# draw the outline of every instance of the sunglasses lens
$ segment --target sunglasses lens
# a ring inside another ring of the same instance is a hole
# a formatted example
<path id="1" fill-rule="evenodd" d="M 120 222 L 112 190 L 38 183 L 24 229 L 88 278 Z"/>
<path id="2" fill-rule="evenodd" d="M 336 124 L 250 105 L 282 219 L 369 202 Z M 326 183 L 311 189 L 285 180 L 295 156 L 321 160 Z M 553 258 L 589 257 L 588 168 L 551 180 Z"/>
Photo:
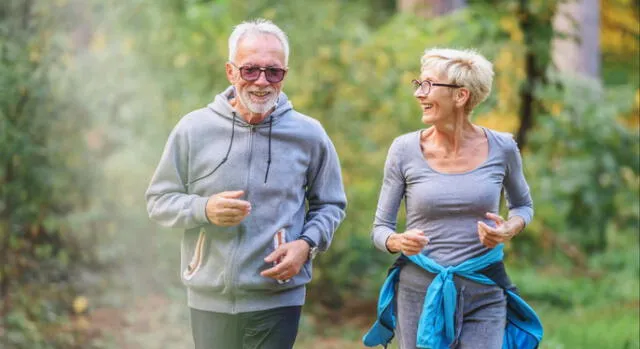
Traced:
<path id="1" fill-rule="evenodd" d="M 242 67 L 239 68 L 242 79 L 252 82 L 258 80 L 262 71 L 264 71 L 266 80 L 271 83 L 276 83 L 282 81 L 286 73 L 286 70 L 279 68 L 273 68 L 269 67 L 265 68 L 257 67 Z"/>
<path id="2" fill-rule="evenodd" d="M 241 76 L 244 80 L 249 81 L 254 81 L 258 79 L 261 72 L 259 68 L 255 67 L 242 67 L 240 70 Z"/>
<path id="3" fill-rule="evenodd" d="M 265 70 L 266 80 L 270 82 L 275 83 L 279 82 L 283 80 L 285 74 L 285 70 L 277 68 L 268 68 Z"/>

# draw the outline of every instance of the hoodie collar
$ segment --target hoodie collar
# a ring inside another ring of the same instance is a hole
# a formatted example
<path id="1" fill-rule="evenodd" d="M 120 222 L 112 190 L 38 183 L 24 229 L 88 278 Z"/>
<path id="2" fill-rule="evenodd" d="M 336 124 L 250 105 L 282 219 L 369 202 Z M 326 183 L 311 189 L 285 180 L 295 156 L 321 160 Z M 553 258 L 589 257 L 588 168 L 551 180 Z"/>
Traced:
<path id="1" fill-rule="evenodd" d="M 270 167 L 272 160 L 272 135 L 273 125 L 279 121 L 283 117 L 293 108 L 285 94 L 281 92 L 276 102 L 276 107 L 274 111 L 259 123 L 255 125 L 251 125 L 241 118 L 228 101 L 234 97 L 235 89 L 231 85 L 223 92 L 217 95 L 213 101 L 207 106 L 214 112 L 224 118 L 228 119 L 232 122 L 228 148 L 224 157 L 213 169 L 210 173 L 193 181 L 189 184 L 209 176 L 218 170 L 227 160 L 232 150 L 235 133 L 235 126 L 246 127 L 268 127 L 268 150 L 266 162 L 267 162 L 264 183 L 267 184 Z"/>
<path id="2" fill-rule="evenodd" d="M 217 114 L 230 120 L 234 120 L 237 125 L 244 127 L 269 127 L 270 123 L 276 123 L 287 114 L 286 113 L 292 109 L 292 105 L 284 92 L 281 91 L 276 102 L 276 108 L 272 113 L 263 119 L 260 123 L 252 125 L 245 121 L 230 104 L 229 100 L 235 97 L 235 90 L 233 86 L 229 86 L 221 93 L 216 96 L 212 102 L 208 104 L 208 108 L 215 112 Z M 234 113 L 236 116 L 234 119 Z"/>

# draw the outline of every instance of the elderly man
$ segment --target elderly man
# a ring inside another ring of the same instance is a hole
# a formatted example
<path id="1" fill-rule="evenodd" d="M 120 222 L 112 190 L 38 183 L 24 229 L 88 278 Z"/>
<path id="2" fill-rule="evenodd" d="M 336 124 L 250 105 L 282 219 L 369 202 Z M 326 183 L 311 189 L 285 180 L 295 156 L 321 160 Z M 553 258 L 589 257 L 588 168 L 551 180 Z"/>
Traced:
<path id="1" fill-rule="evenodd" d="M 231 85 L 204 108 L 196 110 L 182 117 L 171 133 L 146 195 L 149 216 L 163 226 L 184 229 L 181 252 L 182 279 L 187 288 L 193 335 L 196 349 L 275 349 L 292 348 L 297 334 L 302 305 L 305 300 L 305 286 L 311 279 L 311 261 L 317 252 L 327 250 L 336 229 L 345 216 L 346 200 L 342 182 L 339 160 L 332 142 L 319 122 L 294 110 L 286 95 L 281 91 L 288 69 L 289 44 L 285 33 L 270 21 L 257 20 L 237 25 L 229 38 L 229 60 L 226 64 L 226 75 Z"/>

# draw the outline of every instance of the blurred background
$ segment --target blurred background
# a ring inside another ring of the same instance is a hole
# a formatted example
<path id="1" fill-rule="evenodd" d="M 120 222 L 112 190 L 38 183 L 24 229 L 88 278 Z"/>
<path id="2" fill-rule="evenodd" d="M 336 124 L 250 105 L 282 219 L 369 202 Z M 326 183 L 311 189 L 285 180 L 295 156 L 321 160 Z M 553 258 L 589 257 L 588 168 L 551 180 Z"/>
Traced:
<path id="1" fill-rule="evenodd" d="M 253 0 L 1 0 L 0 15 L 0 349 L 35 349 L 192 348 L 188 314 L 178 270 L 180 231 L 160 228 L 147 219 L 144 193 L 170 131 L 183 114 L 205 105 L 228 84 L 224 74 L 228 35 L 238 22 L 258 17 L 271 19 L 288 33 L 291 45 L 290 70 L 284 89 L 297 110 L 320 120 L 333 140 L 340 156 L 349 203 L 348 214 L 329 251 L 317 258 L 296 349 L 363 349 L 360 338 L 374 319 L 377 293 L 393 258 L 374 249 L 369 237 L 388 146 L 396 136 L 422 127 L 420 110 L 412 95 L 410 80 L 419 75 L 421 53 L 428 47 L 476 48 L 494 63 L 496 72 L 492 95 L 472 116 L 477 124 L 513 133 L 519 142 L 536 209 L 535 221 L 506 247 L 509 273 L 544 321 L 546 334 L 541 349 L 605 348 L 640 348 L 639 135 L 639 76 L 640 1 L 636 0 L 357 0 L 343 1 Z"/>

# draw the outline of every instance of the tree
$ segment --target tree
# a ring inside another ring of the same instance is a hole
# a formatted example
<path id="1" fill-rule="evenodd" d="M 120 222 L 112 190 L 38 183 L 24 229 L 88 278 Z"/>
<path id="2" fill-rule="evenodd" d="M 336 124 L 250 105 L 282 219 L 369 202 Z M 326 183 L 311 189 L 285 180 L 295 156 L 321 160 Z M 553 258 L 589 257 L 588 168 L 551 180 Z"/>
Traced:
<path id="1" fill-rule="evenodd" d="M 560 71 L 569 73 L 582 74 L 595 79 L 600 79 L 600 7 L 599 0 L 573 0 L 558 4 L 558 9 L 553 22 L 554 29 L 558 34 L 553 42 L 553 62 Z"/>
<path id="2" fill-rule="evenodd" d="M 84 146 L 81 132 L 86 122 L 86 111 L 80 103 L 73 103 L 66 98 L 67 90 L 59 83 L 65 67 L 64 44 L 61 34 L 66 32 L 62 23 L 68 23 L 69 8 L 49 6 L 48 1 L 38 0 L 23 1 L 12 0 L 0 2 L 0 134 L 0 316 L 1 328 L 7 335 L 0 335 L 0 347 L 19 348 L 43 348 L 42 343 L 58 343 L 58 333 L 48 335 L 42 330 L 57 319 L 47 313 L 63 314 L 68 311 L 68 305 L 76 290 L 71 281 L 75 273 L 92 253 L 91 246 L 79 246 L 77 238 L 71 233 L 82 229 L 81 225 L 72 225 L 68 218 L 72 212 L 77 212 L 88 203 L 93 176 L 90 158 L 82 150 Z"/>
<path id="3" fill-rule="evenodd" d="M 408 12 L 417 14 L 419 16 L 426 18 L 431 18 L 446 14 L 466 6 L 466 0 L 399 0 L 397 4 L 399 12 Z"/>
<path id="4" fill-rule="evenodd" d="M 551 21 L 556 10 L 556 1 L 519 0 L 516 12 L 520 28 L 524 36 L 525 52 L 524 64 L 526 77 L 520 88 L 520 108 L 519 112 L 520 120 L 520 126 L 516 137 L 519 147 L 523 148 L 527 142 L 527 134 L 533 128 L 536 114 L 540 114 L 543 104 L 534 92 L 537 88 L 545 84 L 545 74 L 550 62 L 550 46 L 554 34 Z"/>

